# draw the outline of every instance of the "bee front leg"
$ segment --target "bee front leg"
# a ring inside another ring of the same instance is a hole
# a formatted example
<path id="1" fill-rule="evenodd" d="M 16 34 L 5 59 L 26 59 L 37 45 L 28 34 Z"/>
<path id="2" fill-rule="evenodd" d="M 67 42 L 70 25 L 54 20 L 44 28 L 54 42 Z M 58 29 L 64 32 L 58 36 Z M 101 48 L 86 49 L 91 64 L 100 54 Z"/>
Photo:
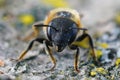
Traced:
<path id="1" fill-rule="evenodd" d="M 92 38 L 89 34 L 85 33 L 81 36 L 83 36 L 85 37 L 82 39 L 87 38 L 88 38 L 89 44 L 92 52 L 91 56 L 92 54 L 93 59 L 97 62 L 98 62 L 95 51 L 93 42 Z M 81 37 L 81 38 L 82 38 L 83 37 Z"/>
<path id="2" fill-rule="evenodd" d="M 92 51 L 92 54 L 91 54 L 94 60 L 97 62 L 97 58 L 95 53 L 94 48 L 93 42 L 91 36 L 85 32 L 83 34 L 76 39 L 77 40 L 73 42 L 71 46 L 71 49 L 76 49 L 77 51 L 75 55 L 75 58 L 74 67 L 77 72 L 79 72 L 78 67 L 77 69 L 78 61 L 79 50 L 78 47 L 83 47 L 81 46 L 83 45 L 78 44 L 86 38 L 88 39 L 88 42 Z M 75 47 L 76 45 L 77 47 Z M 87 42 L 86 41 L 86 43 L 87 43 Z"/>
<path id="3" fill-rule="evenodd" d="M 11 60 L 21 61 L 23 58 L 32 47 L 35 41 L 42 43 L 44 42 L 42 41 L 46 40 L 41 38 L 37 38 L 33 40 L 29 43 L 29 44 L 26 50 L 23 51 L 18 58 L 19 59 L 13 59 Z"/>
<path id="4" fill-rule="evenodd" d="M 79 48 L 76 48 L 76 51 L 74 63 L 74 67 L 75 71 L 77 71 L 79 74 L 80 70 L 78 68 L 79 59 L 78 61 L 79 57 Z"/>
<path id="5" fill-rule="evenodd" d="M 74 67 L 75 71 L 79 73 L 80 71 L 78 68 L 79 59 L 78 61 L 79 57 L 79 48 L 76 46 L 73 45 L 69 47 L 73 50 L 76 50 L 75 56 L 73 57 L 75 57 L 74 62 Z"/>
<path id="6" fill-rule="evenodd" d="M 98 62 L 94 48 L 93 41 L 91 37 L 88 33 L 84 32 L 83 34 L 76 39 L 76 41 L 74 41 L 72 45 L 75 45 L 79 47 L 81 47 L 83 46 L 78 43 L 80 43 L 85 39 L 86 39 L 88 40 L 89 41 L 83 44 L 89 43 L 89 46 L 92 52 L 92 54 L 91 54 L 93 58 L 96 62 Z"/>
<path id="7" fill-rule="evenodd" d="M 50 71 L 54 70 L 54 69 L 56 66 L 56 60 L 53 55 L 52 52 L 53 51 L 49 48 L 49 44 L 47 43 L 50 43 L 46 41 L 44 42 L 45 44 L 45 50 L 46 52 L 49 56 L 53 64 L 53 66 L 50 70 Z"/>

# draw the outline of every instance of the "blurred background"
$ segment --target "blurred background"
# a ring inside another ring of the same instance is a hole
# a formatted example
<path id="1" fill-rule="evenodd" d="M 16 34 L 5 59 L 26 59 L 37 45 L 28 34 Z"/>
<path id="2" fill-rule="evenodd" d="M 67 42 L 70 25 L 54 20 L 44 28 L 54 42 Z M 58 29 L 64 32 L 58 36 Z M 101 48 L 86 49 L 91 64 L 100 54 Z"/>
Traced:
<path id="1" fill-rule="evenodd" d="M 6 27 L 10 29 L 10 30 L 5 32 L 11 32 L 10 36 L 9 35 L 9 34 L 6 34 L 7 37 L 14 37 L 15 36 L 19 34 L 19 35 L 25 31 L 27 30 L 25 29 L 30 29 L 32 24 L 37 21 L 45 20 L 44 19 L 45 17 L 50 10 L 55 8 L 62 7 L 72 8 L 77 10 L 83 16 L 81 20 L 83 24 L 85 27 L 89 27 L 95 31 L 94 29 L 98 28 L 100 28 L 102 26 L 107 26 L 105 25 L 98 25 L 101 24 L 105 24 L 113 20 L 114 22 L 114 19 L 116 23 L 119 24 L 120 20 L 120 1 L 118 0 L 102 0 L 98 1 L 94 0 L 74 0 L 76 1 L 70 0 L 58 0 L 60 1 L 52 0 L 22 0 L 18 1 L 14 0 L 0 0 L 0 29 L 2 33 L 3 32 L 5 28 L 3 27 Z M 1 38 L 5 38 L 5 37 L 4 35 L 3 37 L 1 33 L 0 34 Z M 108 27 L 107 28 L 107 29 L 111 30 Z M 107 27 L 102 27 L 105 28 L 106 31 L 106 28 Z M 92 28 L 90 27 L 94 27 L 96 28 Z M 101 30 L 102 32 L 102 29 Z"/>
<path id="2" fill-rule="evenodd" d="M 117 58 L 120 58 L 120 13 L 120 0 L 0 0 L 0 74 L 3 74 L 9 72 L 10 76 L 11 74 L 10 78 L 15 79 L 16 74 L 14 76 L 11 70 L 13 66 L 9 60 L 9 58 L 16 58 L 25 47 L 28 43 L 29 41 L 26 42 L 21 40 L 23 37 L 31 32 L 32 27 L 31 25 L 35 22 L 39 21 L 44 20 L 45 16 L 47 15 L 49 11 L 55 8 L 71 8 L 76 10 L 82 15 L 81 20 L 82 23 L 84 27 L 88 29 L 90 34 L 91 34 L 95 43 L 95 47 L 97 46 L 96 50 L 97 49 L 99 49 L 99 51 L 97 51 L 98 55 L 98 58 L 102 56 L 101 60 L 103 63 L 112 61 Z M 25 80 L 23 79 L 29 80 L 27 79 L 34 80 L 36 79 L 40 80 L 44 79 L 47 77 L 49 79 L 48 75 L 54 77 L 54 76 L 59 75 L 59 69 L 58 74 L 54 75 L 50 73 L 47 75 L 45 74 L 47 73 L 43 73 L 44 75 L 39 74 L 40 77 L 39 78 L 37 74 L 37 78 L 36 77 L 32 78 L 28 75 L 27 74 L 28 78 L 24 77 L 27 75 L 25 74 L 23 74 L 22 78 L 18 79 L 19 80 Z M 106 58 L 106 54 L 110 53 L 111 55 L 111 51 L 116 54 L 114 56 L 113 54 L 111 60 L 110 60 Z M 44 65 L 41 67 L 45 67 L 45 63 L 47 64 L 49 61 L 50 60 L 47 60 L 47 55 L 46 58 L 42 53 L 43 60 L 46 59 L 46 62 L 42 61 L 42 62 Z M 120 59 L 119 59 L 117 63 L 116 62 L 117 66 L 120 62 Z M 0 76 L 0 80 L 4 78 L 4 76 Z M 19 69 L 22 71 L 17 73 L 23 73 L 21 72 L 25 70 Z M 37 51 L 38 50 L 34 50 L 32 53 L 36 53 L 35 51 Z M 65 75 L 69 75 L 65 73 L 63 77 L 65 77 Z M 72 60 L 70 59 L 68 59 L 68 62 Z M 79 77 L 78 77 L 74 79 L 79 79 Z M 37 72 L 37 67 L 35 67 L 36 69 Z M 106 51 L 108 50 L 112 50 L 110 51 Z M 34 54 L 30 54 L 28 55 L 32 55 Z M 105 57 L 103 56 L 105 53 Z M 72 75 L 68 76 L 70 77 Z M 68 80 L 70 78 L 66 79 Z M 63 63 L 64 65 L 64 60 Z M 34 64 L 37 65 L 39 64 Z M 84 74 L 79 74 L 82 75 Z M 100 80 L 102 79 L 101 77 Z"/>

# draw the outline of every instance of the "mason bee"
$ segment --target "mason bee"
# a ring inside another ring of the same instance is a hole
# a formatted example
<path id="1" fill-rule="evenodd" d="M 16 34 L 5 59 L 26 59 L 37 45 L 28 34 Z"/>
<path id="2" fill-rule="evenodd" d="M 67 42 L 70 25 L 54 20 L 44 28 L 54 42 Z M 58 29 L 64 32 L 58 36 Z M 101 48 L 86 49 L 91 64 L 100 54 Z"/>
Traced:
<path id="1" fill-rule="evenodd" d="M 50 57 L 53 64 L 53 67 L 49 70 L 53 70 L 55 68 L 56 64 L 56 60 L 53 55 L 51 50 L 53 47 L 55 48 L 57 52 L 61 52 L 68 46 L 70 49 L 75 50 L 76 50 L 75 54 L 74 67 L 75 71 L 79 72 L 80 70 L 78 69 L 78 65 L 79 51 L 80 53 L 79 47 L 81 47 L 82 46 L 78 44 L 86 38 L 88 39 L 88 42 L 90 47 L 92 51 L 92 55 L 95 61 L 96 59 L 96 54 L 95 54 L 93 42 L 91 37 L 88 33 L 86 28 L 83 28 L 81 22 L 79 13 L 75 10 L 67 8 L 56 8 L 58 9 L 54 9 L 49 12 L 44 21 L 38 22 L 34 24 L 33 23 L 32 29 L 33 27 L 35 39 L 32 40 L 29 44 L 26 50 L 23 51 L 17 60 L 19 61 L 22 60 L 26 53 L 31 49 L 33 45 L 36 41 L 40 43 L 45 44 L 45 50 L 47 54 L 49 54 Z M 42 28 L 42 32 L 44 32 L 44 37 L 42 36 L 40 36 L 40 28 L 39 30 L 40 26 Z"/>

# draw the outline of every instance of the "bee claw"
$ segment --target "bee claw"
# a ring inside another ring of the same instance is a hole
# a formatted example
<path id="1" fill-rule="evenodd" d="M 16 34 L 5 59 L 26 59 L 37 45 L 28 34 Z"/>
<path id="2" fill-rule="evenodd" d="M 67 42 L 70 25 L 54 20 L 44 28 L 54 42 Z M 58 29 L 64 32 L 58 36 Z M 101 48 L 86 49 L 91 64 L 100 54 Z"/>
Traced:
<path id="1" fill-rule="evenodd" d="M 75 69 L 76 72 L 80 73 L 80 70 L 79 69 Z"/>
<path id="2" fill-rule="evenodd" d="M 55 65 L 48 71 L 53 71 L 56 65 Z"/>
<path id="3" fill-rule="evenodd" d="M 53 71 L 55 67 L 54 65 L 50 70 L 51 71 Z"/>

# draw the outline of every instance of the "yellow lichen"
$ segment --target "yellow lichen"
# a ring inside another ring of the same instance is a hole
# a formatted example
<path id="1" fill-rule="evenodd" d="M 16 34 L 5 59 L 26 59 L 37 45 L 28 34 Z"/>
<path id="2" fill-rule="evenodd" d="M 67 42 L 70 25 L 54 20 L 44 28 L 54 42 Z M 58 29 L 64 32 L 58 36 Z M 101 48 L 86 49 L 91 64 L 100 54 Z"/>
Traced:
<path id="1" fill-rule="evenodd" d="M 25 25 L 29 25 L 33 23 L 35 19 L 34 18 L 31 14 L 24 14 L 20 16 L 20 21 Z"/>
<path id="2" fill-rule="evenodd" d="M 50 5 L 54 7 L 68 7 L 68 5 L 66 1 L 67 0 L 43 0 L 41 1 L 48 5 Z"/>
<path id="3" fill-rule="evenodd" d="M 104 68 L 100 67 L 95 69 L 97 70 L 96 71 L 99 73 L 103 74 L 107 74 L 107 72 Z"/>
<path id="4" fill-rule="evenodd" d="M 118 13 L 115 17 L 115 22 L 120 25 L 120 13 Z"/>
<path id="5" fill-rule="evenodd" d="M 102 55 L 102 51 L 100 50 L 96 50 L 96 55 L 98 60 Z"/>
<path id="6" fill-rule="evenodd" d="M 115 75 L 111 75 L 111 80 L 115 80 Z"/>
<path id="7" fill-rule="evenodd" d="M 120 58 L 119 58 L 117 59 L 116 60 L 115 65 L 118 66 L 119 66 L 120 62 Z"/>
<path id="8" fill-rule="evenodd" d="M 106 43 L 101 43 L 97 42 L 97 45 L 103 48 L 108 48 L 110 46 Z"/>
<path id="9" fill-rule="evenodd" d="M 95 77 L 97 73 L 95 71 L 91 71 L 90 74 L 90 76 L 94 77 L 94 75 Z"/>

